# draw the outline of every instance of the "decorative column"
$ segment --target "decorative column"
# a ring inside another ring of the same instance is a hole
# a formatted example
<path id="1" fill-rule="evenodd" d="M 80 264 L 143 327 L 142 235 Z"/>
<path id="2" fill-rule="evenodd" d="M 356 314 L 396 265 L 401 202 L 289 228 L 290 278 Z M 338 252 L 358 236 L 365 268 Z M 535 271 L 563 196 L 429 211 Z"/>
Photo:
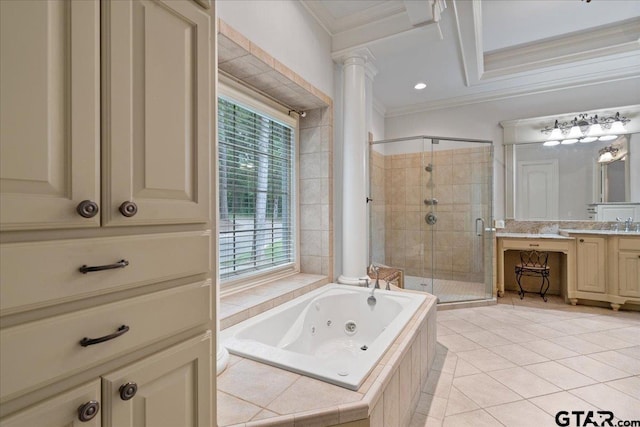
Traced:
<path id="1" fill-rule="evenodd" d="M 333 59 L 343 62 L 343 169 L 342 186 L 343 190 L 342 201 L 342 273 L 338 279 L 341 284 L 360 284 L 360 279 L 366 275 L 368 246 L 367 181 L 367 168 L 368 144 L 367 123 L 366 70 L 367 62 L 374 58 L 368 48 L 345 54 Z"/>

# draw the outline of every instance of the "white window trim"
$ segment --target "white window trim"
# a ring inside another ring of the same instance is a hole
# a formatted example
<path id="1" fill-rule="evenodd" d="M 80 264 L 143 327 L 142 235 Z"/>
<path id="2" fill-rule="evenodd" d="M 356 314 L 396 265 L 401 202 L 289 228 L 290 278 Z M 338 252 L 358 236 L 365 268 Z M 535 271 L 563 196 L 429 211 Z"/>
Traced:
<path id="1" fill-rule="evenodd" d="M 295 176 L 292 185 L 292 192 L 295 196 L 294 226 L 295 230 L 295 255 L 293 264 L 282 267 L 277 267 L 233 280 L 222 283 L 220 278 L 219 257 L 220 252 L 219 243 L 219 234 L 216 232 L 216 274 L 222 296 L 227 295 L 300 273 L 300 218 L 299 169 L 299 138 L 300 132 L 298 115 L 290 116 L 288 108 L 223 75 L 219 75 L 218 90 L 217 97 L 221 97 L 248 109 L 260 112 L 294 129 L 294 137 L 295 151 L 293 159 Z M 216 223 L 219 224 L 219 205 L 216 201 Z M 218 181 L 219 167 L 216 165 L 216 181 Z M 218 200 L 218 194 L 214 197 Z M 216 106 L 218 101 L 216 97 Z"/>

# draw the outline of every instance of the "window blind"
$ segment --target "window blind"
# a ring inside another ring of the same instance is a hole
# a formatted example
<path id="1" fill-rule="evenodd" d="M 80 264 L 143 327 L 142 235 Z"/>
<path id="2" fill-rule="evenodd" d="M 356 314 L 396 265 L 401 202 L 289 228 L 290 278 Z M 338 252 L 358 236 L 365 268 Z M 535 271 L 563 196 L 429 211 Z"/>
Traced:
<path id="1" fill-rule="evenodd" d="M 295 205 L 293 197 L 294 169 L 294 129 L 258 112 L 247 109 L 226 98 L 219 98 L 218 107 L 220 228 L 219 233 L 219 269 L 222 282 L 236 279 L 241 276 L 255 274 L 276 268 L 295 264 Z"/>

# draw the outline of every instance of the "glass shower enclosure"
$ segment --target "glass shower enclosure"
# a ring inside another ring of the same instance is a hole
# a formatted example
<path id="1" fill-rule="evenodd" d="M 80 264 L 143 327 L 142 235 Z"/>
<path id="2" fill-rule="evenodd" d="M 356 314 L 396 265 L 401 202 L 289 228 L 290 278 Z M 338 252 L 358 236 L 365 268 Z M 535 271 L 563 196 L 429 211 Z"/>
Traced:
<path id="1" fill-rule="evenodd" d="M 493 298 L 493 217 L 492 196 L 493 174 L 493 145 L 491 141 L 421 136 L 372 142 L 370 146 L 369 169 L 369 192 L 371 200 L 369 204 L 369 264 L 391 267 L 403 271 L 404 288 L 427 292 L 437 296 L 440 303 L 484 300 Z"/>

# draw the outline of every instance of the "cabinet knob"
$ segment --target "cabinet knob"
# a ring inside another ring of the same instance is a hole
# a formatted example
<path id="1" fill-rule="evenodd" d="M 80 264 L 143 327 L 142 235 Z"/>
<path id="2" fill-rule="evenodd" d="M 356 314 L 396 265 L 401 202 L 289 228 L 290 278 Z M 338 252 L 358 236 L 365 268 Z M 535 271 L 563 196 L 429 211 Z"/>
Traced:
<path id="1" fill-rule="evenodd" d="M 134 382 L 128 382 L 120 386 L 119 391 L 120 398 L 123 400 L 129 400 L 133 398 L 137 392 L 138 387 L 136 383 Z"/>
<path id="2" fill-rule="evenodd" d="M 95 400 L 90 401 L 85 403 L 78 408 L 78 419 L 82 422 L 87 422 L 93 419 L 97 414 L 99 412 L 100 406 L 99 402 Z"/>
<path id="3" fill-rule="evenodd" d="M 582 243 L 584 242 L 584 239 L 579 239 L 579 242 Z"/>
<path id="4" fill-rule="evenodd" d="M 120 205 L 119 210 L 122 215 L 126 217 L 132 217 L 136 214 L 138 209 L 136 204 L 134 202 L 126 201 Z"/>
<path id="5" fill-rule="evenodd" d="M 78 205 L 76 209 L 77 213 L 81 216 L 85 218 L 91 218 L 95 216 L 99 211 L 99 207 L 95 202 L 88 200 L 82 200 Z"/>

